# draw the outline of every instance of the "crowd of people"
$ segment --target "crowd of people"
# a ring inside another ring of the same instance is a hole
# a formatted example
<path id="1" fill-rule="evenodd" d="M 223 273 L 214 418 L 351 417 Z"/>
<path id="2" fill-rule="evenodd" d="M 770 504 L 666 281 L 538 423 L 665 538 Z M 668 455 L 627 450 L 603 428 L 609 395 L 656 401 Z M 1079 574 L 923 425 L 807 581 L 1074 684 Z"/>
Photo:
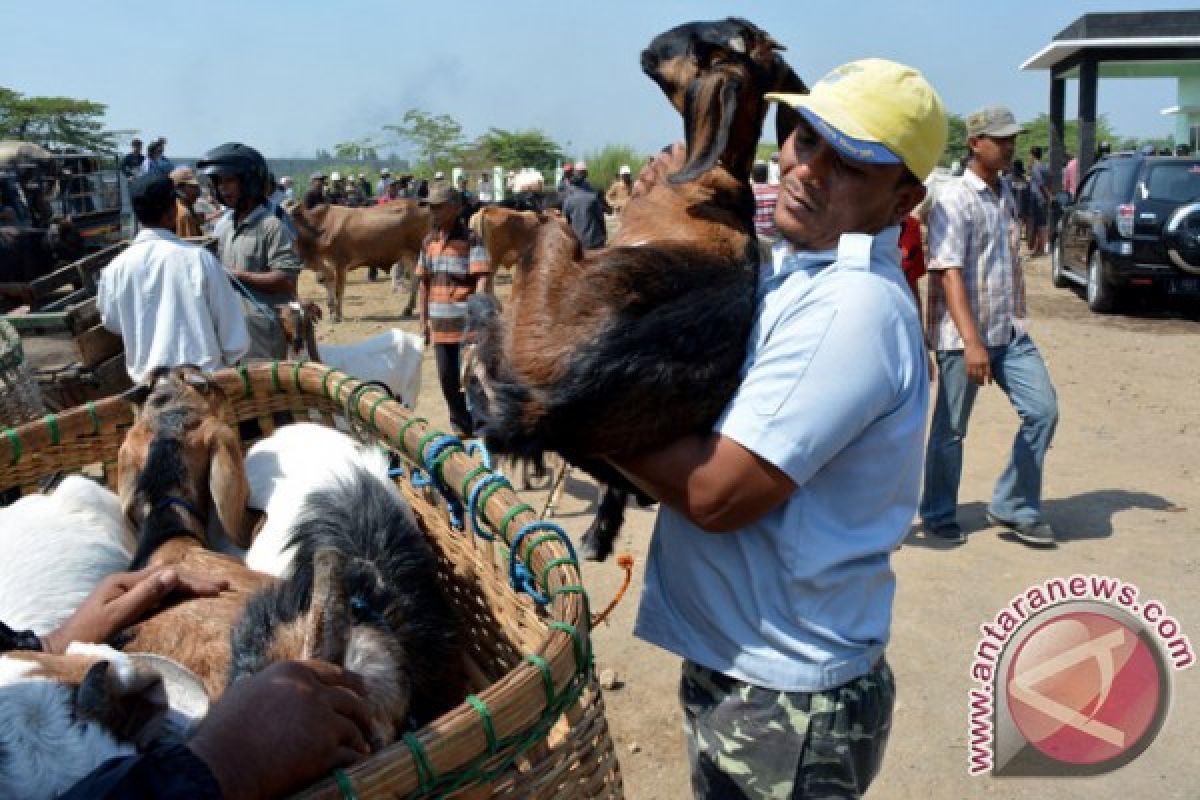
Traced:
<path id="1" fill-rule="evenodd" d="M 968 161 L 923 213 L 927 244 L 916 212 L 926 195 L 925 181 L 943 154 L 948 129 L 940 97 L 917 70 L 869 58 L 835 69 L 805 94 L 768 96 L 799 111 L 799 122 L 775 158 L 754 163 L 751 179 L 760 252 L 758 320 L 748 345 L 741 386 L 715 427 L 656 450 L 617 459 L 614 465 L 659 505 L 635 633 L 683 658 L 681 693 L 693 787 L 698 797 L 781 795 L 861 796 L 879 771 L 891 726 L 896 686 L 885 657 L 896 580 L 888 561 L 918 514 L 926 536 L 956 545 L 967 540 L 957 516 L 964 441 L 976 394 L 993 382 L 1006 393 L 1022 420 L 987 510 L 988 520 L 1030 547 L 1056 545 L 1040 501 L 1045 458 L 1057 424 L 1057 398 L 1045 363 L 1028 333 L 1020 241 L 1027 220 L 1030 251 L 1041 252 L 1051 186 L 1040 148 L 1031 148 L 1029 166 L 1014 161 L 1018 123 L 1004 106 L 985 107 L 967 117 Z M 142 158 L 139 141 L 121 167 L 135 172 L 131 195 L 142 232 L 105 272 L 97 297 L 104 324 L 125 337 L 128 369 L 135 381 L 154 367 L 190 363 L 212 370 L 251 357 L 280 357 L 276 306 L 295 298 L 299 261 L 283 208 L 297 200 L 289 180 L 274 181 L 261 154 L 238 142 L 214 148 L 192 168 L 171 166 L 160 138 Z M 419 325 L 433 353 L 454 432 L 470 436 L 476 429 L 459 387 L 459 361 L 469 297 L 490 290 L 491 264 L 464 211 L 496 200 L 488 173 L 452 184 L 440 173 L 429 182 L 383 170 L 373 186 L 365 174 L 315 173 L 299 203 L 357 206 L 414 198 L 429 206 L 434 224 L 418 256 Z M 604 193 L 591 186 L 585 161 L 568 164 L 552 198 L 586 250 L 606 246 L 606 218 L 666 176 L 667 154 L 644 164 L 636 178 L 627 164 Z M 270 767 L 286 757 L 307 758 L 305 773 L 342 764 L 347 754 L 330 740 L 279 754 Z M 220 780 L 222 755 L 238 745 L 237 732 L 217 729 L 195 753 Z M 295 701 L 299 688 L 263 681 L 237 695 L 240 704 Z M 185 241 L 216 220 L 216 255 Z M 220 206 L 206 211 L 198 174 L 210 180 Z M 927 274 L 929 303 L 922 309 L 919 280 Z M 933 394 L 933 422 L 926 436 L 926 411 Z M 546 198 L 537 192 L 530 205 L 543 211 Z"/>

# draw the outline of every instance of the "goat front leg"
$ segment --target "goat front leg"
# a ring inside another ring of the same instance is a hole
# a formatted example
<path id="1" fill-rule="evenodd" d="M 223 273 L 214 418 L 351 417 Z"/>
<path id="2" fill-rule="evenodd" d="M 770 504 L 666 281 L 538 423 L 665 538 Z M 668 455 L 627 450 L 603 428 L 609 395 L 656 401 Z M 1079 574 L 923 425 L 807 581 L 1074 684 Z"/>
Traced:
<path id="1" fill-rule="evenodd" d="M 581 553 L 586 560 L 595 561 L 604 561 L 612 554 L 616 538 L 623 524 L 625 509 L 629 495 L 627 490 L 605 485 L 602 497 L 598 505 L 595 519 L 581 539 Z"/>

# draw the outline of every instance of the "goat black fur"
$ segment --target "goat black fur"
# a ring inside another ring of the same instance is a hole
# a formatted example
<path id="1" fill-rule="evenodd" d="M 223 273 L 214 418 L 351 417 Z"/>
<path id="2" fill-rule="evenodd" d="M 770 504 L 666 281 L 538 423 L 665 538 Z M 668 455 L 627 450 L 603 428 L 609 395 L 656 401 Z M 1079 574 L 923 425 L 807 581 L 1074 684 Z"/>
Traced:
<path id="1" fill-rule="evenodd" d="M 340 478 L 336 485 L 311 492 L 292 530 L 290 545 L 295 548 L 292 568 L 280 583 L 253 596 L 232 632 L 231 682 L 241 676 L 257 672 L 269 665 L 268 654 L 275 629 L 308 614 L 312 598 L 314 556 L 321 548 L 333 548 L 343 553 L 345 589 L 356 625 L 372 626 L 394 638 L 403 650 L 412 688 L 411 717 L 419 727 L 460 702 L 465 692 L 456 617 L 439 583 L 437 556 L 407 509 L 389 488 L 360 466 Z"/>

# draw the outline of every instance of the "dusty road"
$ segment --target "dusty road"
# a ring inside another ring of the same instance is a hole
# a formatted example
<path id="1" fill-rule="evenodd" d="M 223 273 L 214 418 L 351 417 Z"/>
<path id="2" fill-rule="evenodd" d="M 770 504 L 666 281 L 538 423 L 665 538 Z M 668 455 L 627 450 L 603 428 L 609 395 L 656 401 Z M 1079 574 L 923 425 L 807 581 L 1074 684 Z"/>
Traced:
<path id="1" fill-rule="evenodd" d="M 1119 316 L 1093 316 L 1075 292 L 1051 288 L 1045 258 L 1028 266 L 1032 332 L 1047 361 L 1059 395 L 1061 422 L 1047 463 L 1046 512 L 1062 543 L 1056 551 L 1036 551 L 1003 537 L 984 521 L 984 506 L 1009 449 L 1018 421 L 999 389 L 981 392 L 968 438 L 961 498 L 967 544 L 947 550 L 914 531 L 894 556 L 898 587 L 889 660 L 898 679 L 898 703 L 884 767 L 869 796 L 878 800 L 965 798 L 1200 798 L 1200 667 L 1174 673 L 1167 722 L 1150 748 L 1130 764 L 1110 774 L 1093 778 L 1005 779 L 968 776 L 968 690 L 974 686 L 969 670 L 980 632 L 1015 595 L 1052 577 L 1099 574 L 1136 584 L 1143 599 L 1157 599 L 1198 649 L 1200 640 L 1200 327 L 1197 314 L 1143 307 Z M 627 796 L 636 800 L 682 800 L 689 796 L 677 700 L 678 660 L 631 637 L 653 512 L 632 508 L 619 547 L 636 558 L 634 585 L 609 622 L 594 633 L 598 668 L 616 668 L 623 685 L 605 695 L 625 779 Z M 391 326 L 416 330 L 415 320 L 399 317 L 403 301 L 360 271 L 352 273 L 346 299 L 347 323 L 320 328 L 319 340 L 351 342 Z M 571 478 L 555 519 L 575 538 L 585 531 L 598 495 L 589 480 Z M 606 604 L 618 585 L 619 569 L 611 562 L 585 568 L 594 609 Z M 447 425 L 430 354 L 426 354 L 420 412 L 436 424 Z M 323 293 L 307 272 L 301 287 L 306 299 L 323 299 Z M 529 492 L 534 505 L 545 495 Z"/>

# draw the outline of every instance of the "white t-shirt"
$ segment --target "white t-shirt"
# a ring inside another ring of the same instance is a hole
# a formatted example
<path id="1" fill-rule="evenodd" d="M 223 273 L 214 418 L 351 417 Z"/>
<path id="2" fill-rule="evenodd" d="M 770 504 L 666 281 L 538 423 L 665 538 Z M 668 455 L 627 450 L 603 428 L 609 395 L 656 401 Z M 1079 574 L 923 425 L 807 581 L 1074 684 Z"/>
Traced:
<path id="1" fill-rule="evenodd" d="M 202 247 L 183 242 L 171 232 L 158 228 L 141 229 L 133 243 L 104 269 L 97 288 L 97 305 L 104 327 L 124 338 L 127 369 L 132 380 L 139 383 L 153 368 L 193 364 L 208 372 L 236 364 L 248 350 L 249 340 L 242 304 L 223 268 L 214 256 Z"/>

